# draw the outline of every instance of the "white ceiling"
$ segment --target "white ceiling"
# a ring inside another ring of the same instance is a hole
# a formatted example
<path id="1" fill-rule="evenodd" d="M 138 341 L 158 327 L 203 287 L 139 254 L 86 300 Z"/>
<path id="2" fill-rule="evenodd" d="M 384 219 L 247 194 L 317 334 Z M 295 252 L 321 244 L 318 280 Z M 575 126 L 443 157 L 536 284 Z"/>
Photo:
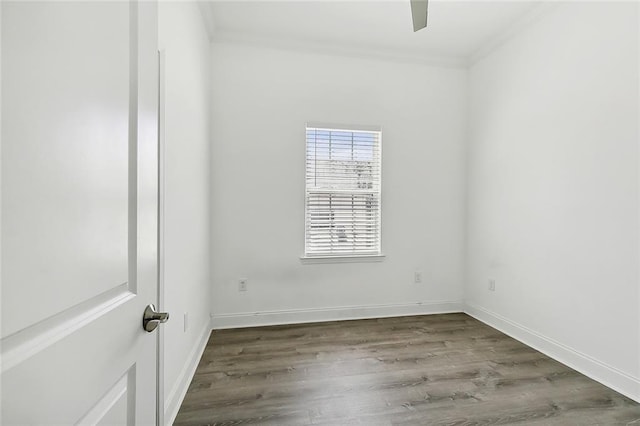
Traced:
<path id="1" fill-rule="evenodd" d="M 307 43 L 315 45 L 338 46 L 344 49 L 393 52 L 413 56 L 449 58 L 455 60 L 465 61 L 485 46 L 535 10 L 539 2 L 531 1 L 477 1 L 429 0 L 428 27 L 416 33 L 412 31 L 409 0 L 367 1 L 333 1 L 329 0 L 315 1 L 219 1 L 211 2 L 216 38 L 225 39 L 232 35 L 236 38 L 252 39 L 287 40 L 300 44 Z"/>

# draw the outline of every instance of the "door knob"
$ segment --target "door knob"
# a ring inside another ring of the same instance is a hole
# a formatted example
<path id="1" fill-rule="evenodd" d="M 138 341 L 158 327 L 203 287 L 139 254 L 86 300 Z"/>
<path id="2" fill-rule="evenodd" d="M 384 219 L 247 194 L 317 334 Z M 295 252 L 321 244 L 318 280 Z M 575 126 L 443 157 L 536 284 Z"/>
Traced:
<path id="1" fill-rule="evenodd" d="M 169 317 L 169 313 L 161 312 L 157 312 L 155 307 L 153 304 L 149 304 L 145 309 L 142 322 L 144 330 L 148 332 L 151 332 L 156 329 L 159 323 L 164 323 L 168 321 Z"/>

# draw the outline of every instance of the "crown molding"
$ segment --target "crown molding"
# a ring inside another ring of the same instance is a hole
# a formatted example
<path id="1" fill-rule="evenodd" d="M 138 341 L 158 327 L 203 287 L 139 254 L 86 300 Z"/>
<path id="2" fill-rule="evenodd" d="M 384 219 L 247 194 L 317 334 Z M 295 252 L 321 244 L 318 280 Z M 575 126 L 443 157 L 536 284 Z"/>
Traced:
<path id="1" fill-rule="evenodd" d="M 212 39 L 212 43 L 225 43 L 240 44 L 285 50 L 324 54 L 336 56 L 353 57 L 404 63 L 414 63 L 432 66 L 463 69 L 467 67 L 467 58 L 454 56 L 434 55 L 429 55 L 408 51 L 385 49 L 369 46 L 364 46 L 346 43 L 342 44 L 320 41 L 297 39 L 277 36 L 217 29 Z"/>
<path id="2" fill-rule="evenodd" d="M 525 13 L 496 35 L 488 40 L 475 51 L 467 56 L 441 55 L 427 54 L 413 51 L 392 49 L 348 43 L 337 43 L 299 38 L 294 38 L 268 34 L 260 34 L 243 31 L 226 30 L 216 27 L 212 1 L 198 1 L 198 5 L 204 21 L 209 38 L 212 43 L 229 43 L 292 51 L 379 60 L 393 62 L 420 64 L 430 66 L 463 69 L 468 69 L 548 14 L 564 2 L 557 0 L 543 0 L 533 6 Z"/>
<path id="3" fill-rule="evenodd" d="M 468 56 L 466 64 L 467 68 L 471 67 L 481 60 L 486 57 L 513 38 L 548 14 L 559 6 L 560 1 L 543 1 L 533 6 L 525 13 L 496 35 L 488 40 L 479 48 L 475 52 Z"/>
<path id="4" fill-rule="evenodd" d="M 203 19 L 206 30 L 210 41 L 213 41 L 215 30 L 215 21 L 214 17 L 213 6 L 210 1 L 198 1 L 197 4 Z"/>

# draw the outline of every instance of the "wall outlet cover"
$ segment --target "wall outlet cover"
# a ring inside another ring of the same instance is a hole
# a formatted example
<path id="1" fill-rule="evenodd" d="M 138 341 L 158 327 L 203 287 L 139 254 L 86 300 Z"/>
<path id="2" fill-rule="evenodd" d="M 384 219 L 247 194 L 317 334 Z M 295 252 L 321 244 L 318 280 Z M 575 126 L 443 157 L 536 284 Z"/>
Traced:
<path id="1" fill-rule="evenodd" d="M 238 280 L 238 291 L 242 292 L 247 291 L 247 289 L 248 279 L 244 278 Z"/>
<path id="2" fill-rule="evenodd" d="M 489 279 L 489 285 L 488 287 L 490 291 L 495 291 L 496 281 L 495 279 Z"/>

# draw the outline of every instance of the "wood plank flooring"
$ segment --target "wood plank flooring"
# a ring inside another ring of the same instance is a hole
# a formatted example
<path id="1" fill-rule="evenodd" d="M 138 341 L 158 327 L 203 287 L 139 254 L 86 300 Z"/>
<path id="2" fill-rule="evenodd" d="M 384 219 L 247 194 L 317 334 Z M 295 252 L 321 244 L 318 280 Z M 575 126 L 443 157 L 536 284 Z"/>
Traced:
<path id="1" fill-rule="evenodd" d="M 484 425 L 495 424 L 558 425 L 640 425 L 640 405 L 552 359 L 464 314 L 435 315 L 334 322 L 213 331 L 176 420 L 175 425 Z"/>

